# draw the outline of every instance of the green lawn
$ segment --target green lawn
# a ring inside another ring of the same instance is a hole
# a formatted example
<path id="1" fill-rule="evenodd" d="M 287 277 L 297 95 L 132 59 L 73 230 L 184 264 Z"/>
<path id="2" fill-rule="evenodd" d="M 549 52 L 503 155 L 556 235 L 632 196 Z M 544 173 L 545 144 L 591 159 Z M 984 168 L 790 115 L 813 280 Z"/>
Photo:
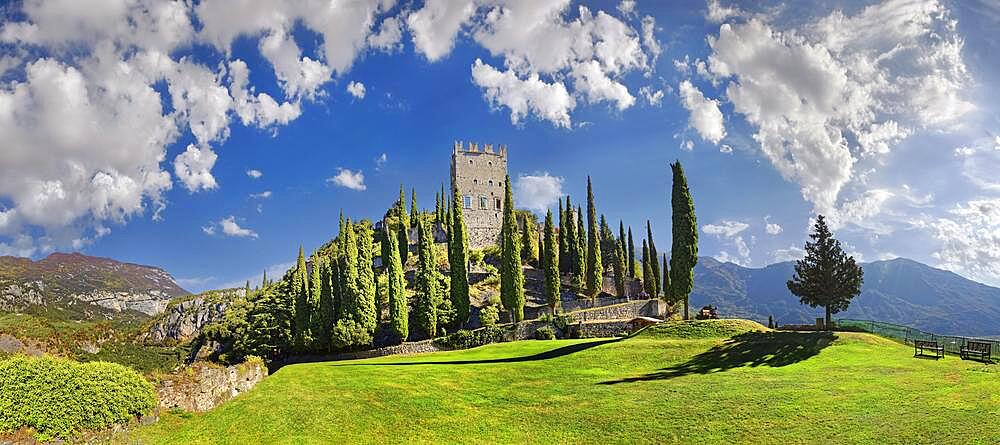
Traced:
<path id="1" fill-rule="evenodd" d="M 724 324 L 694 325 L 661 325 L 630 339 L 529 341 L 492 345 L 470 350 L 402 357 L 295 365 L 282 368 L 252 391 L 206 414 L 164 415 L 159 423 L 131 432 L 122 440 L 143 443 L 229 443 L 243 445 L 261 443 L 722 443 L 1000 443 L 1000 365 L 982 365 L 949 356 L 939 361 L 913 358 L 912 348 L 868 334 L 760 332 L 738 334 L 729 340 L 712 335 L 731 335 L 740 331 Z"/>

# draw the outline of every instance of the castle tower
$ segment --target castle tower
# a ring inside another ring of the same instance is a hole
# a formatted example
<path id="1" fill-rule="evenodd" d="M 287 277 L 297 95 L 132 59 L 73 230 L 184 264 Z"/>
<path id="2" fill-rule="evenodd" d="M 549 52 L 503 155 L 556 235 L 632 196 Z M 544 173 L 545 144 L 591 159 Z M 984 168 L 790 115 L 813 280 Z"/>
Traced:
<path id="1" fill-rule="evenodd" d="M 470 143 L 465 147 L 461 141 L 456 141 L 454 145 L 451 168 L 452 182 L 462 197 L 463 213 L 469 236 L 469 247 L 478 249 L 498 243 L 501 230 L 505 186 L 504 182 L 507 172 L 507 155 L 506 146 L 500 145 L 496 151 L 492 144 L 485 144 L 481 147 L 475 143 Z"/>

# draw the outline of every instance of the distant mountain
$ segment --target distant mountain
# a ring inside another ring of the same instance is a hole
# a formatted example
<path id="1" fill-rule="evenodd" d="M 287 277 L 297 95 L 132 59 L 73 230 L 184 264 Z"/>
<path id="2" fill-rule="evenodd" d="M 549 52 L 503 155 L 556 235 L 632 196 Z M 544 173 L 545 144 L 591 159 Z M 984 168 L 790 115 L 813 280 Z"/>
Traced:
<path id="1" fill-rule="evenodd" d="M 45 313 L 71 319 L 106 317 L 127 313 L 137 316 L 158 314 L 164 311 L 170 299 L 190 293 L 182 289 L 166 271 L 156 267 L 126 263 L 110 259 L 89 256 L 78 253 L 54 253 L 36 262 L 28 258 L 6 256 L 0 257 L 0 310 Z"/>
<path id="2" fill-rule="evenodd" d="M 1000 335 L 1000 289 L 975 282 L 948 271 L 934 268 L 912 260 L 900 259 L 863 263 L 864 283 L 861 294 L 853 300 L 848 310 L 834 316 L 838 318 L 870 319 L 906 325 L 934 333 L 977 336 Z M 730 263 L 722 263 L 710 257 L 701 257 L 695 269 L 695 287 L 691 296 L 691 306 L 695 309 L 707 304 L 717 305 L 724 316 L 747 318 L 765 322 L 770 314 L 781 324 L 813 323 L 817 317 L 823 316 L 822 309 L 803 305 L 788 291 L 785 283 L 794 273 L 794 262 L 777 263 L 761 268 L 748 268 Z"/>

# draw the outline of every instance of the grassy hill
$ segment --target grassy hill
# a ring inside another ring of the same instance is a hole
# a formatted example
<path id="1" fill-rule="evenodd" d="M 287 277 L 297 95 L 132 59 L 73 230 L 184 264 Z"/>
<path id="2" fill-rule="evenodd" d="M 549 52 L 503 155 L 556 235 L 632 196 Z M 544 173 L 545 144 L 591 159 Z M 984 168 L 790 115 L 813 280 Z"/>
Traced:
<path id="1" fill-rule="evenodd" d="M 206 414 L 165 414 L 159 423 L 130 433 L 123 440 L 139 440 L 143 443 L 356 443 L 417 442 L 430 443 L 598 443 L 997 443 L 1000 439 L 1000 424 L 988 420 L 1000 415 L 1000 368 L 949 358 L 937 361 L 912 358 L 911 348 L 869 334 L 768 332 L 755 323 L 723 321 L 706 321 L 698 325 L 662 324 L 629 339 L 594 339 L 515 342 L 453 352 L 352 361 L 292 365 L 281 369 L 253 390 Z"/>

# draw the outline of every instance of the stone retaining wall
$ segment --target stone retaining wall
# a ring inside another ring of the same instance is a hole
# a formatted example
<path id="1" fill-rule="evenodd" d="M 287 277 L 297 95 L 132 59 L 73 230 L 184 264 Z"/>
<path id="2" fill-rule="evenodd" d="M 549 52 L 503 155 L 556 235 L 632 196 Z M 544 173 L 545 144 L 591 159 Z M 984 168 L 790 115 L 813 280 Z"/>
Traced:
<path id="1" fill-rule="evenodd" d="M 643 316 L 658 318 L 662 318 L 666 312 L 666 304 L 660 300 L 654 299 L 652 300 L 643 300 L 633 301 L 621 304 L 581 310 L 568 313 L 575 320 L 584 322 L 594 320 L 612 320 L 631 319 Z"/>
<path id="2" fill-rule="evenodd" d="M 269 374 L 263 362 L 256 361 L 228 367 L 223 367 L 200 363 L 187 367 L 176 373 L 164 378 L 157 387 L 157 393 L 160 409 L 180 408 L 188 411 L 207 411 L 236 396 L 251 389 Z"/>

